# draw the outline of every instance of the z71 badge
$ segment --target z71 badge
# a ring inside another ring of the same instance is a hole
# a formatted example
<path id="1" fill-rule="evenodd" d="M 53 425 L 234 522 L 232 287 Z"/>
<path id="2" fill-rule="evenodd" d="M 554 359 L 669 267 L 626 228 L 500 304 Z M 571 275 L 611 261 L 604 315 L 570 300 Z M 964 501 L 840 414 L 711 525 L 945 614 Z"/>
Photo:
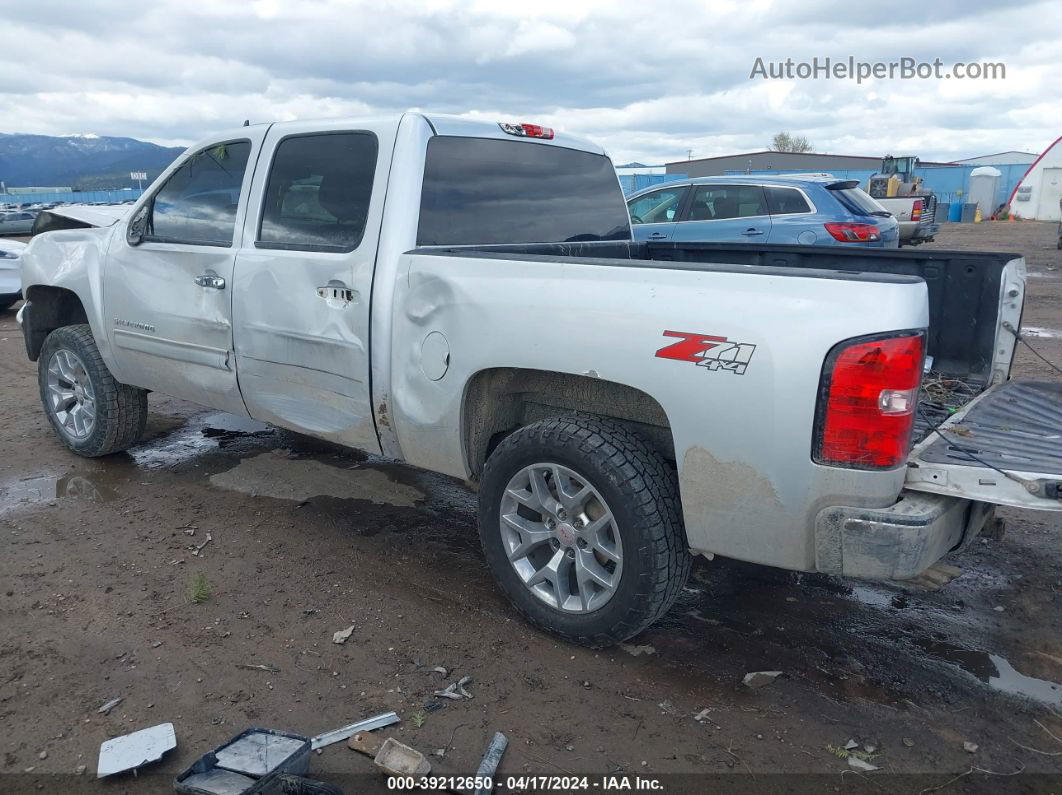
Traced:
<path id="1" fill-rule="evenodd" d="M 680 341 L 667 345 L 656 352 L 656 357 L 694 363 L 711 371 L 724 370 L 740 375 L 745 373 L 756 347 L 754 344 L 740 343 L 729 340 L 725 337 L 667 330 L 663 332 L 664 336 L 680 338 Z"/>

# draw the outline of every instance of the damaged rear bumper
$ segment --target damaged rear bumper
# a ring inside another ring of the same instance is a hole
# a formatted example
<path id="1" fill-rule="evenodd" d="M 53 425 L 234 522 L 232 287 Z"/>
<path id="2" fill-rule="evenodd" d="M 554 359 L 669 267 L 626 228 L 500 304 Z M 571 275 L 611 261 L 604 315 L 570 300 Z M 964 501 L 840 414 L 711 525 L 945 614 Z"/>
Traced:
<path id="1" fill-rule="evenodd" d="M 897 503 L 886 508 L 865 508 L 834 506 L 823 509 L 818 515 L 816 523 L 817 570 L 842 576 L 886 580 L 909 579 L 920 574 L 949 552 L 970 543 L 993 517 L 994 505 L 942 495 L 905 491 Z"/>

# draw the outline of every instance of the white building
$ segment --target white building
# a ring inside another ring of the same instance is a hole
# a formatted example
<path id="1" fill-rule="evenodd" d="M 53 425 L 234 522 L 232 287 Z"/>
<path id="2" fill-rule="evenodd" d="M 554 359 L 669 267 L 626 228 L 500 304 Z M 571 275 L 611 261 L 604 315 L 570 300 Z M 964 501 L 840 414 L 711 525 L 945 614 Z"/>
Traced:
<path id="1" fill-rule="evenodd" d="M 1062 136 L 1060 136 L 1033 162 L 1012 193 L 1008 203 L 1012 213 L 1023 218 L 1051 221 L 1062 221 L 1062 209 L 1059 204 L 1062 199 Z"/>
<path id="2" fill-rule="evenodd" d="M 958 164 L 979 166 L 984 165 L 991 166 L 1017 164 L 1031 164 L 1036 161 L 1038 155 L 1034 153 L 1013 150 L 1005 152 L 984 155 L 953 161 Z"/>

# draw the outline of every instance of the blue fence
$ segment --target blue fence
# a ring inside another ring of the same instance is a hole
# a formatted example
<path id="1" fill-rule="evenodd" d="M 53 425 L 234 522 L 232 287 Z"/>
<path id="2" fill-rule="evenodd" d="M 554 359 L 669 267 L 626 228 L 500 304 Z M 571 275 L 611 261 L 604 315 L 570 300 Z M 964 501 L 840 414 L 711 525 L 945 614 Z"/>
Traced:
<path id="1" fill-rule="evenodd" d="M 969 193 L 969 175 L 978 165 L 958 165 L 956 166 L 925 166 L 917 168 L 915 173 L 923 178 L 923 185 L 935 194 L 941 203 L 954 203 L 966 201 Z M 993 165 L 1001 174 L 997 196 L 992 207 L 997 207 L 1007 201 L 1016 186 L 1029 167 L 1027 163 L 1015 164 Z M 869 178 L 876 170 L 858 169 L 831 169 L 827 172 L 840 179 L 851 179 L 858 180 L 865 191 Z M 731 177 L 748 173 L 759 175 L 776 175 L 782 173 L 795 173 L 791 170 L 756 170 L 749 172 L 737 170 L 730 170 L 725 173 Z"/>
<path id="2" fill-rule="evenodd" d="M 69 204 L 82 204 L 98 202 L 113 203 L 118 203 L 139 198 L 143 191 L 137 188 L 126 189 L 71 192 L 39 193 L 0 193 L 0 204 L 38 204 L 58 202 L 63 202 Z"/>
<path id="3" fill-rule="evenodd" d="M 686 178 L 687 174 L 631 174 L 627 175 L 619 175 L 620 182 L 623 190 L 624 195 L 629 195 L 637 191 L 660 184 Z"/>

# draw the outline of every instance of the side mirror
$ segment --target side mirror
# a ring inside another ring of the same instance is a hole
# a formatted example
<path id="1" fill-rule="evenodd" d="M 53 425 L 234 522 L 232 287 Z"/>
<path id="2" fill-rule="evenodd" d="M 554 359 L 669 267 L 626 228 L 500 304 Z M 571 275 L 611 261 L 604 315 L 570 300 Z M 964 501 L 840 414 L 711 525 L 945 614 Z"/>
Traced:
<path id="1" fill-rule="evenodd" d="M 131 246 L 139 245 L 143 240 L 145 236 L 148 213 L 150 208 L 150 202 L 141 208 L 133 217 L 128 224 L 126 236 L 127 243 Z"/>

